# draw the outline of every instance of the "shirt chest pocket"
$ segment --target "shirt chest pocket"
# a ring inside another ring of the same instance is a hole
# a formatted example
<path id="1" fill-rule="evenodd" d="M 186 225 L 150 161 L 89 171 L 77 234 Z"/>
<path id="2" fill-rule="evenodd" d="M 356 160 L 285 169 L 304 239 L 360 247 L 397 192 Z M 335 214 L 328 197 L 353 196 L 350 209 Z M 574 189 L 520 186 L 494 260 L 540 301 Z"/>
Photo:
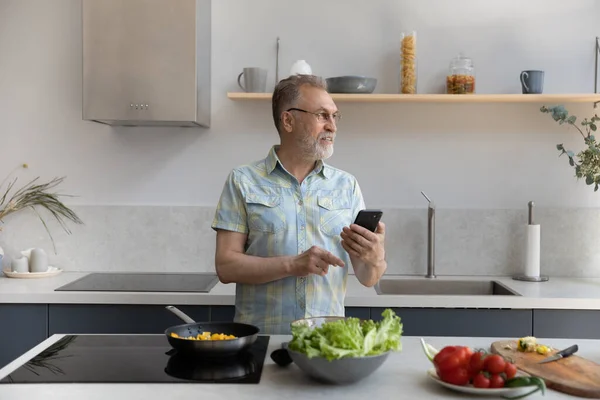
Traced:
<path id="1" fill-rule="evenodd" d="M 342 231 L 342 227 L 350 225 L 352 217 L 350 199 L 347 197 L 342 197 L 330 195 L 320 195 L 317 199 L 319 208 L 320 226 L 321 231 L 330 236 L 338 236 Z"/>
<path id="2" fill-rule="evenodd" d="M 269 195 L 250 193 L 245 196 L 249 229 L 262 232 L 271 233 L 276 233 L 284 229 L 286 225 L 286 218 L 282 204 L 282 200 L 281 196 L 275 195 Z"/>

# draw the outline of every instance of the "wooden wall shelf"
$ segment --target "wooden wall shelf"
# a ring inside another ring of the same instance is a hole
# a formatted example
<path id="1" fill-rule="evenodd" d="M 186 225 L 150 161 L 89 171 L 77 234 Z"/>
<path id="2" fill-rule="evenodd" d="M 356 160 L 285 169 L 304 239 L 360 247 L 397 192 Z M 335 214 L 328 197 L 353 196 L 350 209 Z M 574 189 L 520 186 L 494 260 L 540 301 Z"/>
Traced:
<path id="1" fill-rule="evenodd" d="M 334 94 L 331 95 L 335 101 L 346 102 L 383 103 L 396 103 L 400 102 L 413 103 L 541 103 L 549 104 L 564 103 L 595 103 L 600 102 L 600 94 L 591 93 L 589 94 L 532 94 L 528 95 L 520 94 L 483 94 L 461 95 L 435 94 Z M 270 100 L 273 94 L 269 93 L 260 93 L 228 92 L 228 98 L 235 101 L 251 101 Z"/>

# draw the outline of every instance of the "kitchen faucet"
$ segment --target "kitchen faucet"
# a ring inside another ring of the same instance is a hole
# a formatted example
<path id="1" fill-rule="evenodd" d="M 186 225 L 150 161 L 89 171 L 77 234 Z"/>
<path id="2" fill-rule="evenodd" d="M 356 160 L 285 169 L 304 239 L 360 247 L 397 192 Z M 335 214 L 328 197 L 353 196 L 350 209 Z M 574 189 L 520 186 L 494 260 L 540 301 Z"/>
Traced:
<path id="1" fill-rule="evenodd" d="M 429 204 L 428 207 L 428 226 L 427 249 L 427 274 L 424 276 L 427 278 L 435 278 L 435 212 L 435 203 L 431 201 L 427 195 L 421 190 L 421 193 L 427 200 Z"/>

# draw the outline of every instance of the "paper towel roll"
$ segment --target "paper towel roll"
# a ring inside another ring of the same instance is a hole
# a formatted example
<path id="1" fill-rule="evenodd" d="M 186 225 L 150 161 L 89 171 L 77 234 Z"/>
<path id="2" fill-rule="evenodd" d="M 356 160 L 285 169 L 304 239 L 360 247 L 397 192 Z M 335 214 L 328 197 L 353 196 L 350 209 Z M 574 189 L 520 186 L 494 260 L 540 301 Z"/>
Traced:
<path id="1" fill-rule="evenodd" d="M 525 268 L 524 275 L 528 277 L 540 277 L 540 225 L 527 225 L 527 237 L 525 259 Z"/>

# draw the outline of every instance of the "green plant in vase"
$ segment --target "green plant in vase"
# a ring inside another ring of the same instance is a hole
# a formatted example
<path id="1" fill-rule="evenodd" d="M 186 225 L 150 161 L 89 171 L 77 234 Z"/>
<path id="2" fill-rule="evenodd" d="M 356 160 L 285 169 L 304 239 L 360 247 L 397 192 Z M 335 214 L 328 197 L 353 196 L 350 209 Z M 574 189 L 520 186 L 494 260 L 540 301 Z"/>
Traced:
<path id="1" fill-rule="evenodd" d="M 560 152 L 559 156 L 566 154 L 570 164 L 575 170 L 575 176 L 579 179 L 585 178 L 586 185 L 594 185 L 594 191 L 598 190 L 600 186 L 600 147 L 595 137 L 592 133 L 597 131 L 598 127 L 596 124 L 600 119 L 596 113 L 590 119 L 586 118 L 580 121 L 581 129 L 577 122 L 577 117 L 574 115 L 570 115 L 564 106 L 560 105 L 559 106 L 551 107 L 542 106 L 540 111 L 551 115 L 553 119 L 561 125 L 566 124 L 570 125 L 577 129 L 581 135 L 587 148 L 576 154 L 573 151 L 565 149 L 563 144 L 557 144 L 556 147 Z"/>
<path id="2" fill-rule="evenodd" d="M 0 184 L 0 222 L 4 223 L 3 219 L 7 216 L 25 209 L 31 209 L 36 213 L 47 232 L 52 242 L 56 254 L 56 248 L 54 240 L 45 220 L 37 209 L 44 209 L 52 215 L 58 222 L 68 235 L 71 233 L 65 222 L 70 221 L 77 224 L 83 224 L 82 220 L 78 217 L 76 213 L 64 204 L 59 197 L 72 197 L 71 195 L 59 194 L 51 191 L 64 181 L 65 177 L 54 178 L 47 182 L 43 183 L 38 182 L 40 177 L 35 178 L 16 190 L 17 177 L 8 182 L 6 189 L 1 191 L 10 175 Z M 21 168 L 28 168 L 28 164 L 23 164 Z"/>

